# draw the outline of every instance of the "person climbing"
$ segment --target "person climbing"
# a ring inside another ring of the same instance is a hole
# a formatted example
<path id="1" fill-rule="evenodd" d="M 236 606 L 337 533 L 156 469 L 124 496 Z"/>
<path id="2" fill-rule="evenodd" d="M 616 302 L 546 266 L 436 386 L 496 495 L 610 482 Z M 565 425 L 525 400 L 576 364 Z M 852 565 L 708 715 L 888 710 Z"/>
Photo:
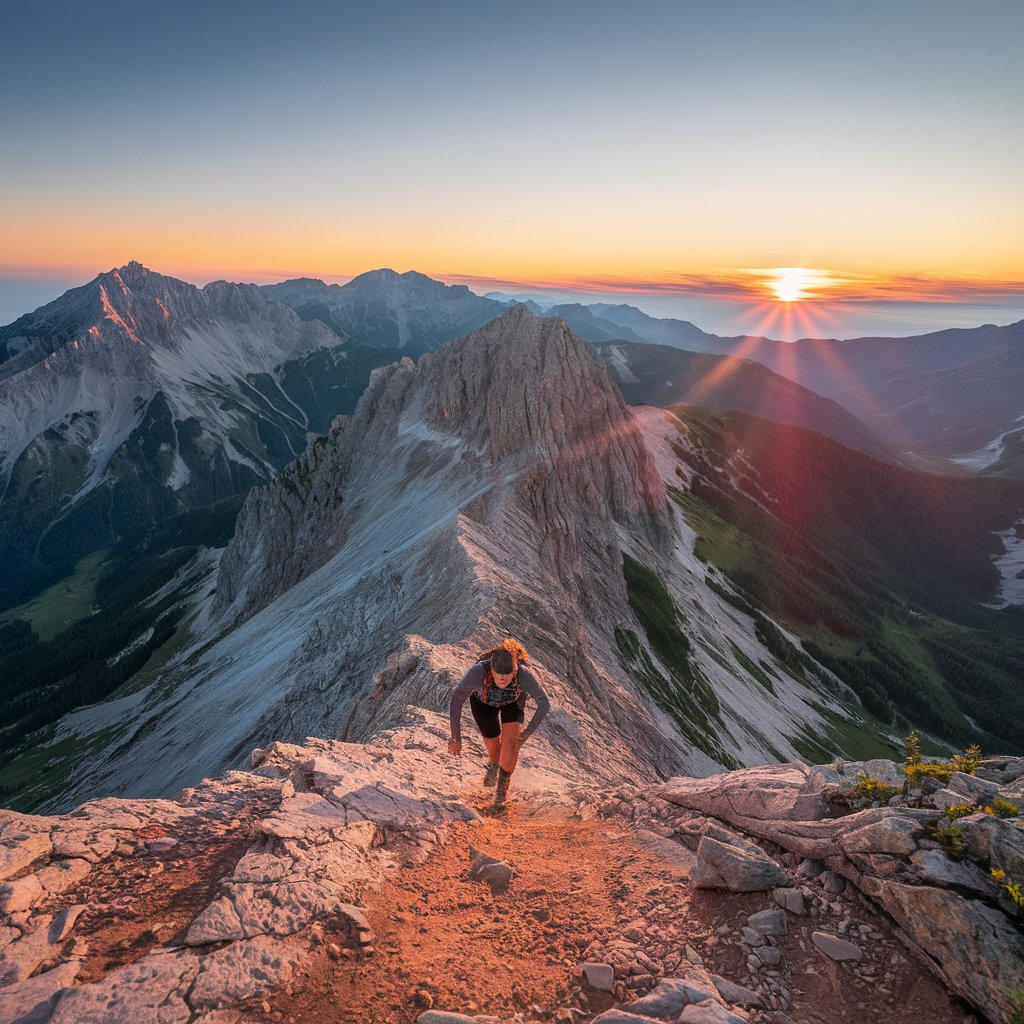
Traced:
<path id="1" fill-rule="evenodd" d="M 464 702 L 469 698 L 471 711 L 483 739 L 489 759 L 484 781 L 485 787 L 497 786 L 492 811 L 500 811 L 504 806 L 512 774 L 516 767 L 520 746 L 537 728 L 550 708 L 550 701 L 531 670 L 524 664 L 529 657 L 522 644 L 510 638 L 481 656 L 467 672 L 452 694 L 450 705 L 451 736 L 448 746 L 449 755 L 461 755 L 461 715 Z M 532 696 L 537 706 L 528 727 L 523 729 L 526 698 Z"/>

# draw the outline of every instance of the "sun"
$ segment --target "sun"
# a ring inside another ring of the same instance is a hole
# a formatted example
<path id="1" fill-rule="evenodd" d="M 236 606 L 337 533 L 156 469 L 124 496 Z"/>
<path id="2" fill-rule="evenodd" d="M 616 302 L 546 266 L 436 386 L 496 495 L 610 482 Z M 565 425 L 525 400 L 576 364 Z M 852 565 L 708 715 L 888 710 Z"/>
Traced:
<path id="1" fill-rule="evenodd" d="M 819 276 L 815 271 L 799 267 L 790 267 L 786 268 L 775 268 L 771 273 L 773 278 L 767 283 L 778 301 L 787 303 L 800 301 L 810 296 L 809 289 L 819 281 Z"/>

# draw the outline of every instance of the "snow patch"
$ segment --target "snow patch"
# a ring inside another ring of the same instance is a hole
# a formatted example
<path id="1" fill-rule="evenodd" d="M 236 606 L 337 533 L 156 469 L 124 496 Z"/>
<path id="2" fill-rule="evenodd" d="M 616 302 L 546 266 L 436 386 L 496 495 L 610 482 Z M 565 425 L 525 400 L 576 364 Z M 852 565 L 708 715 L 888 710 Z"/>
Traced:
<path id="1" fill-rule="evenodd" d="M 175 448 L 173 463 L 170 473 L 164 484 L 174 490 L 179 490 L 189 482 L 190 478 L 190 471 L 181 456 L 179 451 Z"/>
<path id="2" fill-rule="evenodd" d="M 1020 520 L 1015 527 L 997 534 L 1004 541 L 1005 553 L 992 559 L 1001 576 L 1001 582 L 995 598 L 987 606 L 1001 608 L 1011 605 L 1024 605 L 1024 537 L 1018 536 L 1018 531 L 1024 532 L 1024 520 Z"/>
<path id="3" fill-rule="evenodd" d="M 1005 438 L 1014 431 L 1008 431 L 998 436 L 982 449 L 968 455 L 960 457 L 954 457 L 951 461 L 974 471 L 980 471 L 994 464 L 1002 458 L 1005 447 Z"/>

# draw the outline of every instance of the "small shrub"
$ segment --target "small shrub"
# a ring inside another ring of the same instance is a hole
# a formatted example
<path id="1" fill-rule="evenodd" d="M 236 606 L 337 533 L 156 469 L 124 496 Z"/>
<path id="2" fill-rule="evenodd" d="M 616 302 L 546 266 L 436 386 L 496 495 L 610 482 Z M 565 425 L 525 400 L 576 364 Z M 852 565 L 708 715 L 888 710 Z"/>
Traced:
<path id="1" fill-rule="evenodd" d="M 949 821 L 954 821 L 962 817 L 978 812 L 978 806 L 966 802 L 961 804 L 950 805 L 945 808 L 944 814 Z"/>
<path id="2" fill-rule="evenodd" d="M 1009 1024 L 1024 1024 L 1024 987 L 1017 987 L 1006 991 L 1014 1012 L 1010 1019 Z"/>
<path id="3" fill-rule="evenodd" d="M 961 860 L 966 851 L 966 840 L 963 830 L 957 826 L 940 820 L 931 827 L 931 832 L 935 840 L 939 842 L 949 857 L 954 860 Z"/>
<path id="4" fill-rule="evenodd" d="M 920 739 L 916 731 L 913 731 L 904 738 L 905 762 L 907 766 L 917 765 L 922 763 L 922 756 L 920 746 Z"/>
<path id="5" fill-rule="evenodd" d="M 1019 917 L 1024 917 L 1024 887 L 1019 883 L 1011 879 L 1007 876 L 1006 872 L 1000 869 L 993 869 L 990 874 L 1000 886 L 1007 892 L 1014 904 Z"/>
<path id="6" fill-rule="evenodd" d="M 993 802 L 992 809 L 992 813 L 1001 818 L 1011 818 L 1018 817 L 1020 813 L 1015 805 L 1009 801 L 997 797 Z"/>
<path id="7" fill-rule="evenodd" d="M 948 782 L 953 771 L 947 763 L 919 763 L 907 764 L 904 768 L 904 772 L 911 786 L 919 785 L 923 778 L 928 777 L 944 784 Z"/>
<path id="8" fill-rule="evenodd" d="M 853 788 L 857 791 L 860 797 L 869 801 L 877 800 L 884 803 L 894 796 L 902 793 L 902 787 L 888 784 L 883 781 L 860 772 L 857 776 L 857 780 Z"/>
<path id="9" fill-rule="evenodd" d="M 950 759 L 949 764 L 952 771 L 958 771 L 970 775 L 974 775 L 980 766 L 983 757 L 980 745 L 972 744 L 965 749 L 963 753 L 955 755 Z"/>
<path id="10" fill-rule="evenodd" d="M 858 810 L 868 806 L 875 801 L 886 803 L 894 796 L 903 793 L 902 787 L 890 785 L 881 780 L 859 772 L 853 785 L 832 794 L 829 798 L 833 804 L 853 810 Z"/>

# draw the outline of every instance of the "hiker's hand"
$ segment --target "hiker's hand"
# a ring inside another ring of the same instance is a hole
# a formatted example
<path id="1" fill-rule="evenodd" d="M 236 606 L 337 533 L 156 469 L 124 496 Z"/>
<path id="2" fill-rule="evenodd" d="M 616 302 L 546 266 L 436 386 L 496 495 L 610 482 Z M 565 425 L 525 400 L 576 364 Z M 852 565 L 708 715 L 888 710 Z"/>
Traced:
<path id="1" fill-rule="evenodd" d="M 448 744 L 448 754 L 455 756 L 459 756 L 461 753 L 462 745 L 461 741 L 458 741 L 451 739 Z"/>

